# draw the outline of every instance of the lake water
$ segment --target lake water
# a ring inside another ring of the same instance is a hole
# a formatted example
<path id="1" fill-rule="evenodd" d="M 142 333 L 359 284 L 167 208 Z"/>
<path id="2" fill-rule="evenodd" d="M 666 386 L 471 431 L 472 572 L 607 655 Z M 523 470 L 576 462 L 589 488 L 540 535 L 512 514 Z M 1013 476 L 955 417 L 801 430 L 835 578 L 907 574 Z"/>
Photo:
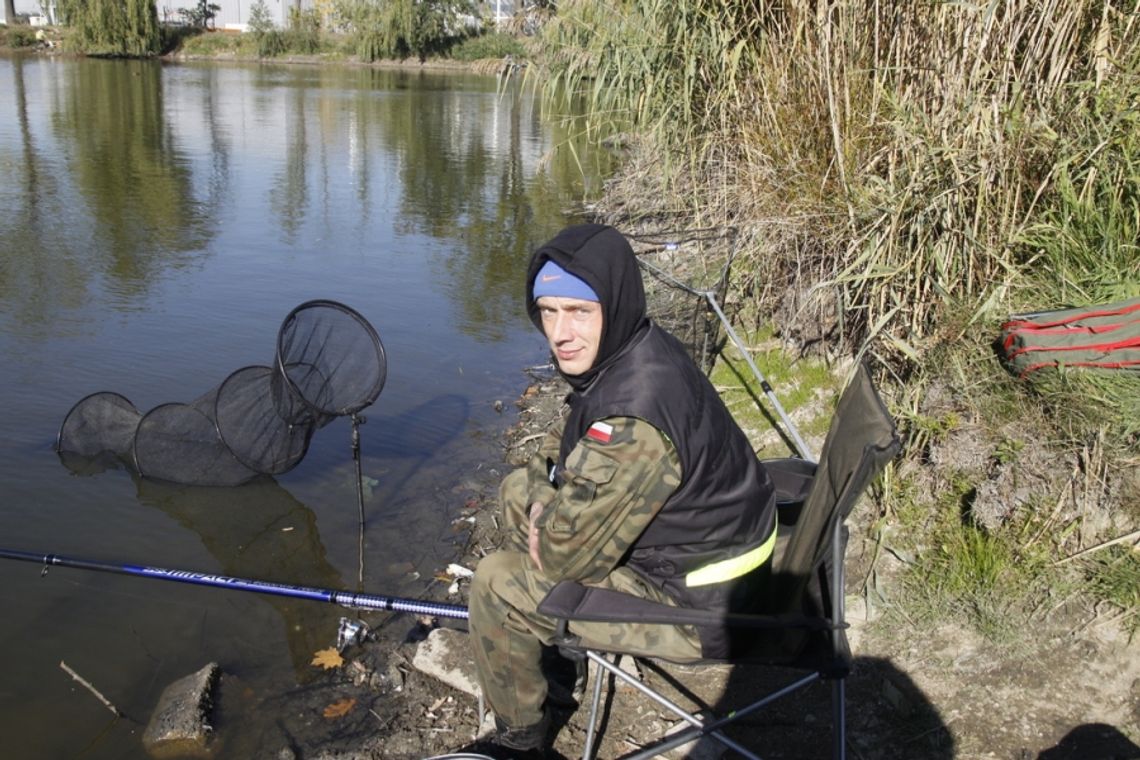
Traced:
<path id="1" fill-rule="evenodd" d="M 124 468 L 82 475 L 63 465 L 52 444 L 69 408 L 92 391 L 116 391 L 144 412 L 166 402 L 190 402 L 243 366 L 272 363 L 280 324 L 293 307 L 315 298 L 336 300 L 358 311 L 379 332 L 388 360 L 386 385 L 360 427 L 365 516 L 364 591 L 416 597 L 455 552 L 455 528 L 468 482 L 497 456 L 499 434 L 510 417 L 495 412 L 495 401 L 510 404 L 527 383 L 523 368 L 545 361 L 543 342 L 523 316 L 521 273 L 530 250 L 572 220 L 581 200 L 596 192 L 600 172 L 587 149 L 551 151 L 569 140 L 565 131 L 542 122 L 535 99 L 514 89 L 499 93 L 495 78 L 407 70 L 2 58 L 0 66 L 0 385 L 4 400 L 0 463 L 0 548 L 227 574 L 278 582 L 354 590 L 359 586 L 358 501 L 349 422 L 342 418 L 315 433 L 306 458 L 290 472 L 240 487 L 190 487 L 140 478 Z M 0 756 L 16 758 L 141 758 L 140 732 L 165 685 L 213 660 L 256 693 L 289 689 L 304 681 L 313 651 L 332 645 L 341 610 L 328 605 L 62 568 L 41 576 L 36 564 L 0 559 Z M 61 661 L 95 686 L 129 718 L 119 721 L 60 667 Z"/>

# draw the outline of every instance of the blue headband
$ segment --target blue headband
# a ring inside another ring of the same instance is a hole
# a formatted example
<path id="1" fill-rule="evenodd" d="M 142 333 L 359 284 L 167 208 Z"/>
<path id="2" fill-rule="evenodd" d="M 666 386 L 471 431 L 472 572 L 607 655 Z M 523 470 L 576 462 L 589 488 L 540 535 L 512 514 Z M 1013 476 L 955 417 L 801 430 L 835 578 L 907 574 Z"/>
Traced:
<path id="1" fill-rule="evenodd" d="M 535 300 L 544 296 L 571 298 L 599 302 L 599 298 L 593 289 L 582 279 L 570 273 L 552 261 L 548 260 L 536 275 L 533 284 L 533 296 Z"/>

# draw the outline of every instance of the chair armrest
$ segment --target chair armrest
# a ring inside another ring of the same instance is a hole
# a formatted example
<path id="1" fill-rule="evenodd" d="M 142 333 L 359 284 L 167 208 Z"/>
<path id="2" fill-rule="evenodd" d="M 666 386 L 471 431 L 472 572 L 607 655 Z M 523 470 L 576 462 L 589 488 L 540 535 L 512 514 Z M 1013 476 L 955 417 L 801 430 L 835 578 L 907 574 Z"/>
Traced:
<path id="1" fill-rule="evenodd" d="M 766 629 L 794 628 L 813 630 L 823 630 L 845 628 L 846 624 L 834 625 L 825 618 L 786 613 L 768 615 L 729 613 L 666 605 L 610 589 L 585 586 L 573 581 L 562 581 L 555 586 L 538 605 L 537 611 L 553 618 L 594 622 L 641 623 L 676 625 L 727 625 L 731 627 Z"/>

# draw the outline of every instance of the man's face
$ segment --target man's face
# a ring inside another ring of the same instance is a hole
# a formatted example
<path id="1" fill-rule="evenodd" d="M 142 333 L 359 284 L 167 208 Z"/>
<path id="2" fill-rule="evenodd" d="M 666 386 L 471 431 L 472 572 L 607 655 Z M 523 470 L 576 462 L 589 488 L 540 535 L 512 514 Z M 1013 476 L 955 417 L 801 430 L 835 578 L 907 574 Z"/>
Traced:
<path id="1" fill-rule="evenodd" d="M 602 334 L 603 318 L 601 305 L 595 301 L 563 297 L 544 296 L 537 299 L 544 333 L 561 371 L 567 375 L 575 376 L 583 374 L 592 367 L 597 357 Z"/>

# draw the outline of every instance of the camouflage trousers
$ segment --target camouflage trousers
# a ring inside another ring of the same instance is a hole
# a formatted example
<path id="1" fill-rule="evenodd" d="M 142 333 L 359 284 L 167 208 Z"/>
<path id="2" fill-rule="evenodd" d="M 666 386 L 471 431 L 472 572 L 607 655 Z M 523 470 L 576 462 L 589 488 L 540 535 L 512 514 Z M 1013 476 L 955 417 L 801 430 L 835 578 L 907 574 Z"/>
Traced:
<path id="1" fill-rule="evenodd" d="M 512 727 L 526 727 L 541 720 L 548 686 L 541 669 L 542 646 L 552 642 L 557 620 L 538 614 L 535 608 L 555 583 L 536 568 L 526 552 L 527 534 L 525 472 L 520 469 L 504 480 L 500 493 L 508 535 L 506 548 L 482 559 L 476 569 L 469 594 L 469 628 L 478 679 L 488 705 L 497 718 Z M 700 640 L 694 627 L 653 624 L 622 624 L 581 622 L 571 625 L 570 634 L 578 637 L 584 646 L 613 647 L 632 654 L 665 658 L 680 662 L 700 659 Z M 672 605 L 672 600 L 628 568 L 617 568 L 598 585 Z"/>

